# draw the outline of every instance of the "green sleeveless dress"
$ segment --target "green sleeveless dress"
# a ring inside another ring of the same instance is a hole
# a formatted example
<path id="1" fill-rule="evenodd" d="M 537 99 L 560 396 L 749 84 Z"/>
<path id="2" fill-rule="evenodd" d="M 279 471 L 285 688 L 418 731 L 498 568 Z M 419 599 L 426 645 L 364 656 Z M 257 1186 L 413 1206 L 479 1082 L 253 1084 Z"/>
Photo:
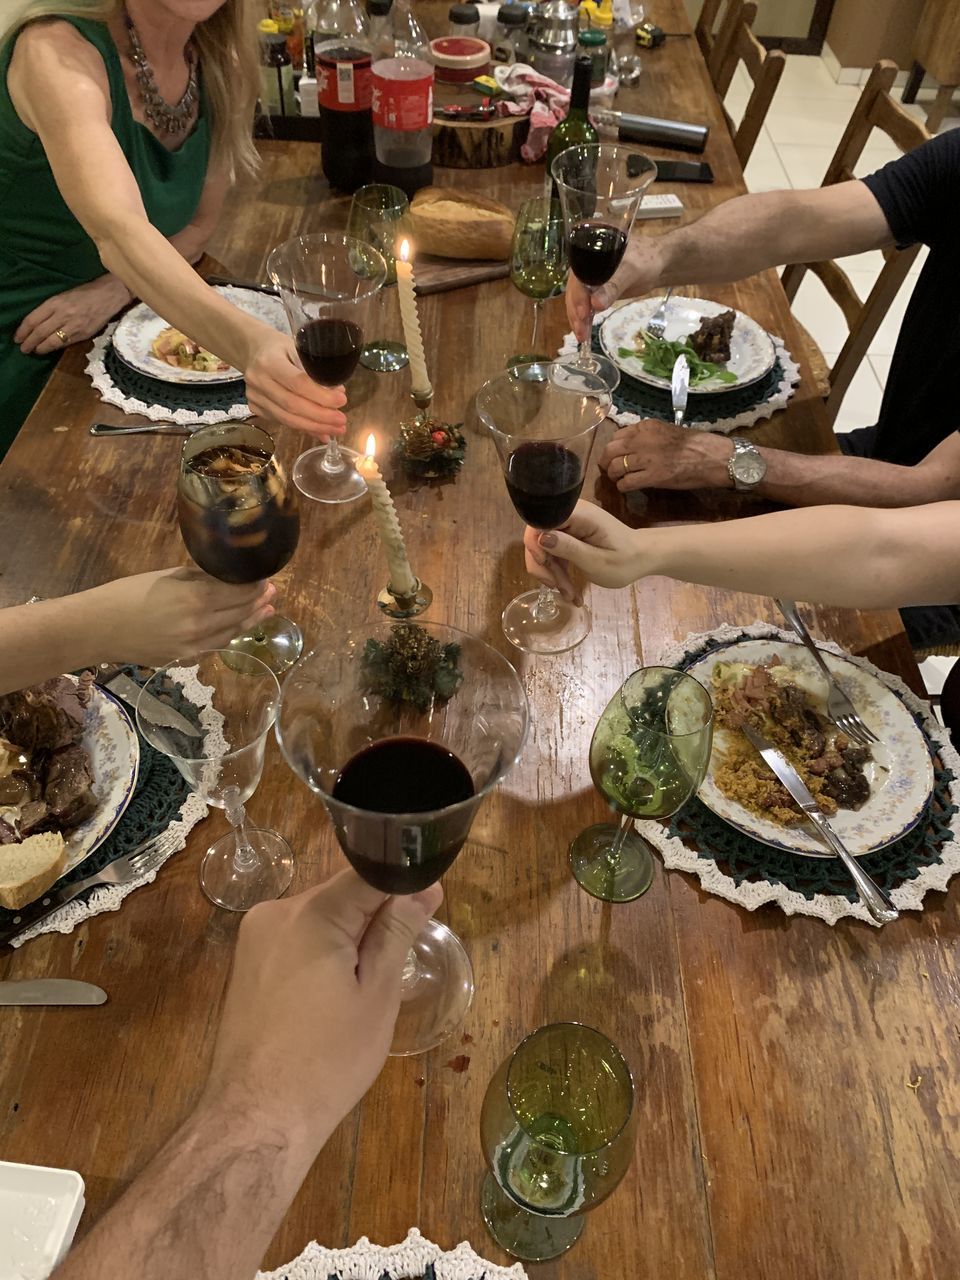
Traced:
<path id="1" fill-rule="evenodd" d="M 22 319 L 46 299 L 105 274 L 95 245 L 72 214 L 60 194 L 39 138 L 17 117 L 7 89 L 7 74 L 16 36 L 0 50 L 0 459 L 4 456 L 56 364 L 59 352 L 44 356 L 22 354 L 12 337 Z M 101 53 L 107 69 L 112 105 L 112 129 L 137 182 L 149 220 L 167 238 L 187 227 L 198 206 L 206 175 L 210 146 L 210 123 L 203 93 L 196 127 L 175 152 L 167 151 L 148 129 L 133 118 L 118 52 L 106 24 L 70 16 L 67 20 Z"/>

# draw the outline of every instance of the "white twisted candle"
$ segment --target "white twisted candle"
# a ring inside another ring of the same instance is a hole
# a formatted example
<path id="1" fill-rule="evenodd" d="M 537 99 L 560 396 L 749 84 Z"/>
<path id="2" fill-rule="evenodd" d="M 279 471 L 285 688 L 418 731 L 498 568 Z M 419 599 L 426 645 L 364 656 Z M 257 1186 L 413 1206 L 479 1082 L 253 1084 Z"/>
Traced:
<path id="1" fill-rule="evenodd" d="M 368 442 L 366 455 L 357 460 L 357 469 L 364 478 L 371 497 L 374 514 L 387 559 L 389 588 L 398 595 L 411 595 L 416 589 L 416 581 L 407 558 L 403 536 L 395 506 L 372 451 L 372 436 Z"/>
<path id="2" fill-rule="evenodd" d="M 415 395 L 429 398 L 432 394 L 432 388 L 427 371 L 422 337 L 415 293 L 415 283 L 412 264 L 409 260 L 409 245 L 405 239 L 401 245 L 399 254 L 396 259 L 396 273 L 402 325 L 410 364 L 412 389 Z"/>

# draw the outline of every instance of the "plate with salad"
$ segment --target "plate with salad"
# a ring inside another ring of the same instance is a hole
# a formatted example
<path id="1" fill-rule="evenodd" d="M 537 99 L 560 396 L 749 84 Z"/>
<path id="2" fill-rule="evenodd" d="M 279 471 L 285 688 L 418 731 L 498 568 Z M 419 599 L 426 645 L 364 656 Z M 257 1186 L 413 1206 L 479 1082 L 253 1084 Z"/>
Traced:
<path id="1" fill-rule="evenodd" d="M 748 386 L 769 374 L 776 360 L 775 344 L 770 335 L 749 316 L 712 301 L 698 298 L 674 297 L 668 302 L 663 338 L 654 338 L 647 328 L 662 299 L 659 295 L 616 308 L 601 325 L 600 340 L 604 353 L 627 375 L 649 385 L 670 391 L 672 370 L 678 355 L 686 355 L 690 369 L 690 395 L 715 394 Z"/>

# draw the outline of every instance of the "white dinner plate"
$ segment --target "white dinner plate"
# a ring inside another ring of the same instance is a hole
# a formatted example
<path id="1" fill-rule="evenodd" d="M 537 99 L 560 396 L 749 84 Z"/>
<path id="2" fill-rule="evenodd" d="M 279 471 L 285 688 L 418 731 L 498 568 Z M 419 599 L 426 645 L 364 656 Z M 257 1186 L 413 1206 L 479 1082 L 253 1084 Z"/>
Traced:
<path id="1" fill-rule="evenodd" d="M 881 739 L 872 748 L 873 760 L 865 765 L 871 796 L 859 810 L 839 809 L 829 821 L 853 856 L 863 857 L 898 840 L 916 826 L 926 812 L 933 788 L 933 767 L 925 736 L 902 700 L 870 672 L 846 658 L 821 650 L 824 660 L 847 693 L 864 721 Z M 711 762 L 698 795 L 707 808 L 735 828 L 765 844 L 804 856 L 834 857 L 805 824 L 787 828 L 759 816 L 721 793 L 714 780 L 714 770 L 731 730 L 716 729 Z M 717 662 L 765 663 L 776 654 L 790 668 L 817 708 L 826 716 L 826 685 L 812 657 L 801 644 L 773 639 L 743 639 L 712 651 L 686 668 L 712 692 L 712 673 Z"/>
<path id="2" fill-rule="evenodd" d="M 85 1205 L 83 1178 L 75 1171 L 0 1161 L 0 1275 L 15 1280 L 38 1280 L 49 1275 L 60 1263 L 70 1247 Z"/>
<path id="3" fill-rule="evenodd" d="M 64 837 L 67 857 L 64 871 L 70 871 L 97 849 L 114 830 L 133 796 L 139 773 L 139 740 L 128 714 L 113 695 L 97 686 L 92 686 L 90 699 L 86 708 L 82 744 L 88 755 L 94 790 L 98 803 L 95 812 L 84 822 Z"/>
<path id="4" fill-rule="evenodd" d="M 242 378 L 242 372 L 232 367 L 224 371 L 210 372 L 175 368 L 153 355 L 152 344 L 169 324 L 144 303 L 140 303 L 124 315 L 113 334 L 112 343 L 118 357 L 131 368 L 160 381 L 179 384 L 196 383 L 211 385 L 235 381 Z M 290 333 L 283 306 L 279 298 L 253 290 L 232 286 L 214 286 L 216 292 L 241 309 L 281 332 Z"/>
<path id="5" fill-rule="evenodd" d="M 689 387 L 690 396 L 728 392 L 748 386 L 762 379 L 772 369 L 776 359 L 775 345 L 770 335 L 750 317 L 737 311 L 731 338 L 731 357 L 724 368 L 736 375 L 737 382 L 723 382 L 714 378 Z M 627 304 L 614 310 L 603 323 L 600 330 L 600 340 L 604 353 L 625 373 L 636 380 L 669 391 L 671 380 L 645 372 L 641 356 L 620 356 L 620 348 L 632 348 L 638 331 L 644 330 L 663 299 L 658 296 Z M 664 339 L 674 341 L 684 339 L 697 330 L 704 316 L 715 316 L 730 308 L 714 301 L 677 296 L 668 301 L 665 324 Z"/>

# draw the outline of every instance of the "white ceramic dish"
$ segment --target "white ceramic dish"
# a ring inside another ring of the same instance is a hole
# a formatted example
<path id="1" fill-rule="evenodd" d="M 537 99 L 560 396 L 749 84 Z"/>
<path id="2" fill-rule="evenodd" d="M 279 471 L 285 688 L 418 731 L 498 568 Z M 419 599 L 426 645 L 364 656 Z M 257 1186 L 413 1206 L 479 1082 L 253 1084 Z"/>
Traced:
<path id="1" fill-rule="evenodd" d="M 776 359 L 775 345 L 770 335 L 750 317 L 738 311 L 731 338 L 731 358 L 725 367 L 738 378 L 734 383 L 722 382 L 715 378 L 690 387 L 690 396 L 729 392 L 748 386 L 760 380 L 772 369 Z M 661 297 L 652 297 L 616 308 L 600 327 L 600 341 L 604 352 L 624 373 L 638 381 L 670 391 L 671 380 L 645 372 L 640 356 L 620 356 L 620 348 L 632 348 L 638 331 L 645 329 L 661 301 Z M 666 340 L 675 341 L 685 338 L 698 328 L 704 316 L 715 316 L 730 308 L 709 300 L 676 296 L 668 303 L 664 335 Z"/>
<path id="2" fill-rule="evenodd" d="M 118 357 L 131 368 L 158 380 L 170 383 L 214 385 L 239 380 L 244 375 L 233 366 L 226 371 L 208 372 L 176 368 L 157 358 L 152 351 L 152 343 L 169 324 L 144 303 L 140 303 L 122 317 L 113 335 L 112 343 Z M 283 306 L 278 297 L 234 286 L 214 286 L 217 292 L 233 304 L 281 332 L 289 333 Z"/>
<path id="3" fill-rule="evenodd" d="M 71 1245 L 85 1205 L 83 1179 L 74 1171 L 0 1161 L 0 1274 L 6 1280 L 45 1280 L 62 1260 Z"/>
<path id="4" fill-rule="evenodd" d="M 841 809 L 829 820 L 850 852 L 858 858 L 888 846 L 916 826 L 926 811 L 933 787 L 933 769 L 926 739 L 905 704 L 875 676 L 848 659 L 821 650 L 827 664 L 850 697 L 861 716 L 882 741 L 872 749 L 874 758 L 865 768 L 872 794 L 859 811 Z M 714 766 L 729 731 L 721 729 L 715 731 L 713 753 L 707 775 L 698 794 L 702 802 L 728 824 L 767 845 L 806 856 L 833 857 L 805 823 L 789 829 L 759 816 L 722 794 L 713 780 Z M 686 669 L 712 691 L 712 671 L 717 662 L 763 663 L 776 655 L 797 674 L 798 680 L 825 716 L 826 686 L 811 655 L 799 644 L 773 639 L 749 639 L 730 643 L 698 660 Z"/>

